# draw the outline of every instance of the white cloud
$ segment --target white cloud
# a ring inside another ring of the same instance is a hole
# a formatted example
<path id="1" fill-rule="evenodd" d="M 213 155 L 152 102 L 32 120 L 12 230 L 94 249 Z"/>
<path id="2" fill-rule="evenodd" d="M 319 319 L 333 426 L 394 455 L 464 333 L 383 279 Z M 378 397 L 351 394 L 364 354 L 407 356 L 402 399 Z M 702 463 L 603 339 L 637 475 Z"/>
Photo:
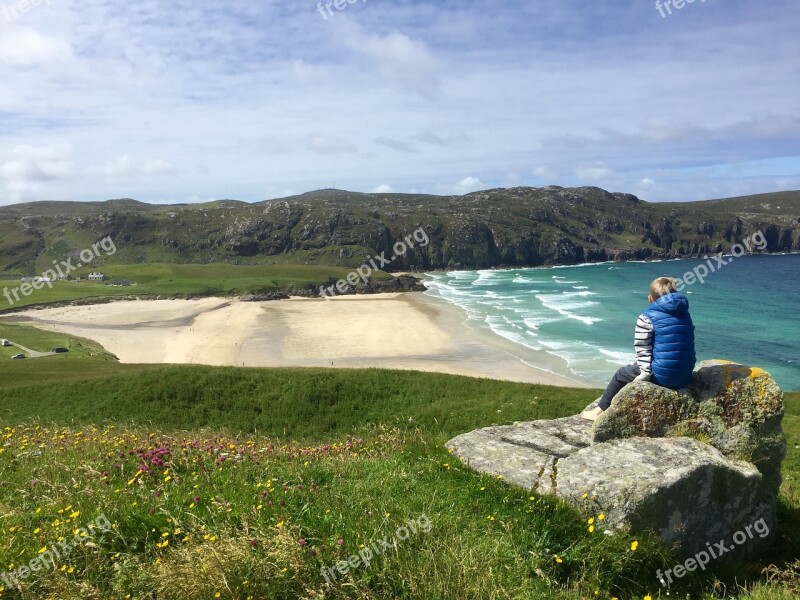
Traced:
<path id="1" fill-rule="evenodd" d="M 592 182 L 602 182 L 614 175 L 614 171 L 601 162 L 596 162 L 596 163 L 578 166 L 575 170 L 575 175 L 581 180 Z"/>
<path id="2" fill-rule="evenodd" d="M 392 193 L 393 189 L 391 185 L 387 184 L 381 184 L 370 190 L 372 194 L 373 193 L 378 194 L 383 194 Z"/>
<path id="3" fill-rule="evenodd" d="M 461 195 L 484 189 L 487 187 L 480 179 L 472 176 L 468 176 L 460 181 L 455 185 L 456 193 Z"/>
<path id="4" fill-rule="evenodd" d="M 11 202 L 42 199 L 38 196 L 44 192 L 47 183 L 68 178 L 72 175 L 72 146 L 64 141 L 55 141 L 38 146 L 28 145 L 20 145 L 5 157 L 0 157 L 0 181 Z"/>
<path id="5" fill-rule="evenodd" d="M 425 43 L 402 33 L 394 32 L 383 35 L 368 32 L 355 22 L 343 19 L 337 30 L 340 34 L 343 43 L 354 52 L 369 59 L 379 70 L 384 79 L 392 84 L 413 92 L 426 99 L 435 99 L 441 93 L 441 67 L 439 62 Z"/>
<path id="6" fill-rule="evenodd" d="M 33 29 L 24 27 L 12 27 L 4 30 L 0 38 L 0 65 L 4 64 L 13 67 L 23 67 L 46 66 L 61 63 L 70 62 L 74 59 L 72 49 L 68 41 L 61 37 L 45 35 Z"/>
<path id="7" fill-rule="evenodd" d="M 559 175 L 557 170 L 550 165 L 537 165 L 533 170 L 534 175 L 539 178 L 549 183 L 557 181 Z"/>
<path id="8" fill-rule="evenodd" d="M 178 171 L 172 164 L 163 160 L 150 158 L 141 160 L 134 159 L 127 155 L 124 155 L 102 167 L 92 169 L 92 172 L 100 172 L 106 175 L 108 179 L 112 180 L 129 177 L 137 175 L 176 175 Z"/>

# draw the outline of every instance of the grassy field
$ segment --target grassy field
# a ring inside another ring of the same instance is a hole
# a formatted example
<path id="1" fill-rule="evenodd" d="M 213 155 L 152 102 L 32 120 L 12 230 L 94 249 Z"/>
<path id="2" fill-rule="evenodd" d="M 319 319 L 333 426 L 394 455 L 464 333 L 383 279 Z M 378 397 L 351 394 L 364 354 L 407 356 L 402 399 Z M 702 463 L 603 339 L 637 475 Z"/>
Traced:
<path id="1" fill-rule="evenodd" d="M 32 305 L 125 296 L 176 298 L 207 296 L 231 296 L 290 289 L 318 288 L 346 277 L 351 270 L 342 267 L 303 265 L 240 266 L 220 263 L 205 265 L 187 264 L 107 265 L 101 270 L 110 280 L 125 279 L 134 284 L 129 287 L 119 287 L 84 280 L 93 269 L 83 268 L 71 273 L 76 277 L 81 277 L 83 281 L 64 281 L 54 282 L 51 288 L 45 285 L 41 290 L 35 290 L 27 297 L 19 293 L 15 296 L 13 292 L 20 284 L 19 277 L 0 279 L 0 292 L 8 287 L 13 306 L 5 296 L 0 296 L 0 311 Z M 376 280 L 390 279 L 392 275 L 376 271 L 371 276 Z"/>
<path id="2" fill-rule="evenodd" d="M 668 597 L 654 574 L 676 564 L 676 557 L 651 536 L 603 535 L 601 514 L 580 514 L 559 502 L 471 472 L 447 453 L 442 444 L 453 435 L 484 425 L 573 414 L 596 396 L 596 392 L 401 371 L 122 366 L 92 344 L 19 326 L 0 326 L 0 334 L 38 351 L 65 344 L 71 353 L 25 361 L 0 360 L 0 570 L 16 572 L 22 593 L 0 580 L 0 598 L 420 598 L 475 598 L 636 599 Z M 687 576 L 669 590 L 670 597 L 787 600 L 800 595 L 800 492 L 800 393 L 787 394 L 784 428 L 790 441 L 780 502 L 780 536 L 771 553 L 750 564 L 715 564 L 705 574 Z M 49 558 L 60 543 L 72 543 L 71 550 L 23 578 L 18 570 L 34 558 Z M 358 565 L 335 570 L 355 555 Z"/>

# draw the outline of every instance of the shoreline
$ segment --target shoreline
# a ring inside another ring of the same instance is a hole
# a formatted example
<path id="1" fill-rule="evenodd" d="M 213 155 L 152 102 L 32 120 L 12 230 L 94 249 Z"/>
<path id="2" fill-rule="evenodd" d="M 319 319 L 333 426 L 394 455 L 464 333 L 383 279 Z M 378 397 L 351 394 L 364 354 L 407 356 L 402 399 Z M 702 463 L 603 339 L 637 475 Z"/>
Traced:
<path id="1" fill-rule="evenodd" d="M 382 368 L 424 371 L 566 387 L 589 387 L 585 383 L 561 374 L 567 371 L 564 361 L 543 351 L 532 351 L 490 332 L 469 326 L 462 309 L 443 300 L 420 293 L 399 292 L 382 294 L 340 296 L 329 300 L 294 297 L 284 301 L 246 302 L 224 298 L 204 298 L 189 300 L 129 300 L 99 304 L 31 309 L 15 313 L 9 320 L 94 340 L 127 364 L 204 364 L 214 366 L 273 367 Z"/>

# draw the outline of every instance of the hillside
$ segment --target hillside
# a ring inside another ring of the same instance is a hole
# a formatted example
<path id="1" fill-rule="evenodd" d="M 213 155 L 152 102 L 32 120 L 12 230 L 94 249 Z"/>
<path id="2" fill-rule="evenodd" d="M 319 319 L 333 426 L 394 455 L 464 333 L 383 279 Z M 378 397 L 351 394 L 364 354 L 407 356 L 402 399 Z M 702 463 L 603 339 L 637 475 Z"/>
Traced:
<path id="1" fill-rule="evenodd" d="M 653 535 L 604 531 L 602 507 L 582 514 L 553 498 L 468 469 L 446 451 L 443 443 L 454 435 L 483 425 L 572 415 L 595 397 L 597 392 L 410 371 L 216 368 L 193 365 L 123 365 L 89 341 L 13 324 L 0 324 L 0 334 L 39 351 L 61 344 L 70 352 L 26 361 L 5 361 L 0 384 L 0 470 L 4 533 L 0 538 L 1 598 L 167 598 L 475 598 L 632 599 L 668 597 L 654 574 L 674 566 L 679 558 Z M 798 545 L 800 393 L 788 393 L 783 424 L 789 443 L 778 507 L 780 530 L 773 548 L 747 561 L 718 561 L 679 580 L 668 590 L 670 597 L 784 600 L 798 597 Z M 394 535 L 410 519 L 425 527 L 398 538 L 395 547 L 345 574 L 329 570 L 375 542 Z M 98 527 L 53 562 L 52 550 L 93 523 Z"/>
<path id="2" fill-rule="evenodd" d="M 430 240 L 383 268 L 388 271 L 552 265 L 599 261 L 693 256 L 728 250 L 732 244 L 759 230 L 765 234 L 770 252 L 800 251 L 800 191 L 698 202 L 672 203 L 647 203 L 630 194 L 610 193 L 595 187 L 568 188 L 554 187 L 498 189 L 457 196 L 364 194 L 334 190 L 323 190 L 283 199 L 251 204 L 228 200 L 196 205 L 151 205 L 128 199 L 92 203 L 70 202 L 37 202 L 0 208 L 0 272 L 17 275 L 36 273 L 110 235 L 119 250 L 111 257 L 99 257 L 93 265 L 150 263 L 201 263 L 221 262 L 244 265 L 287 263 L 354 267 L 382 252 L 391 257 L 394 243 L 421 227 Z"/>

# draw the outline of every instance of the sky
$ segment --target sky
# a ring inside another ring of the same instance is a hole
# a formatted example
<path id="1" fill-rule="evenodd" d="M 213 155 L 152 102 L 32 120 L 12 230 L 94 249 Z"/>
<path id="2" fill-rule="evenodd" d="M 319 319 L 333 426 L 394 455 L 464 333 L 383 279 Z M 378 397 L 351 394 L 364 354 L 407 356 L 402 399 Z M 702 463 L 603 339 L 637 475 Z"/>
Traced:
<path id="1" fill-rule="evenodd" d="M 102 200 L 127 197 L 154 203 L 188 203 L 229 198 L 255 202 L 331 187 L 361 192 L 460 194 L 488 188 L 527 186 L 596 186 L 653 201 L 690 201 L 800 188 L 800 3 L 796 0 L 670 0 L 535 0 L 339 0 L 335 3 L 295 0 L 0 0 L 0 205 L 37 200 Z"/>

